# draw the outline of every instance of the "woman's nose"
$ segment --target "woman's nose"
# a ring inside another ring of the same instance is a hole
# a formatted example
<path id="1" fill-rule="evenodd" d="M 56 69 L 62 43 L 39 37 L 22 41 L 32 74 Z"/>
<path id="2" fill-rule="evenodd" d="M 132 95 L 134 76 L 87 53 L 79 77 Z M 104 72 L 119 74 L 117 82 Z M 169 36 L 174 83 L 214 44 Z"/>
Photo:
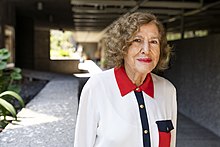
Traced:
<path id="1" fill-rule="evenodd" d="M 149 45 L 148 41 L 144 41 L 142 45 L 142 49 L 141 52 L 144 53 L 148 53 L 149 51 Z"/>

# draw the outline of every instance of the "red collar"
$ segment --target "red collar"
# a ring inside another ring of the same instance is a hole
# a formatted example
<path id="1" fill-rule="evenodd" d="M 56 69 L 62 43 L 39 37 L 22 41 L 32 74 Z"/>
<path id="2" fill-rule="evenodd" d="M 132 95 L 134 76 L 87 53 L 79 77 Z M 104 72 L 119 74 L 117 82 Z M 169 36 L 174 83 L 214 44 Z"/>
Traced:
<path id="1" fill-rule="evenodd" d="M 135 91 L 139 91 L 137 92 L 143 91 L 151 97 L 154 98 L 154 88 L 153 81 L 151 75 L 152 74 L 147 74 L 147 76 L 144 82 L 141 86 L 138 87 L 134 84 L 132 82 L 127 75 L 125 71 L 124 67 L 120 67 L 118 68 L 114 68 L 114 71 L 117 83 L 120 90 L 121 95 L 124 96 L 130 92 L 134 90 Z"/>

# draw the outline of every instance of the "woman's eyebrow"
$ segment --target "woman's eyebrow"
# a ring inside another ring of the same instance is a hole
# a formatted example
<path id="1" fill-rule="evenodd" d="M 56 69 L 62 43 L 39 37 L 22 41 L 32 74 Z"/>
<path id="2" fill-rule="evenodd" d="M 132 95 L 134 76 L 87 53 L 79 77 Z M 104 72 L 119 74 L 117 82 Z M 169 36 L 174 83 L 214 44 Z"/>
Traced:
<path id="1" fill-rule="evenodd" d="M 133 38 L 137 38 L 135 37 L 141 38 L 145 38 L 140 35 L 134 35 Z"/>
<path id="2" fill-rule="evenodd" d="M 140 35 L 136 35 L 132 37 L 133 39 L 136 38 L 144 38 L 144 37 Z M 148 39 L 156 39 L 160 40 L 159 36 L 153 36 Z"/>
<path id="3" fill-rule="evenodd" d="M 150 37 L 150 39 L 158 39 L 159 41 L 159 37 Z"/>
<path id="4" fill-rule="evenodd" d="M 134 35 L 134 37 L 143 37 L 140 35 Z"/>

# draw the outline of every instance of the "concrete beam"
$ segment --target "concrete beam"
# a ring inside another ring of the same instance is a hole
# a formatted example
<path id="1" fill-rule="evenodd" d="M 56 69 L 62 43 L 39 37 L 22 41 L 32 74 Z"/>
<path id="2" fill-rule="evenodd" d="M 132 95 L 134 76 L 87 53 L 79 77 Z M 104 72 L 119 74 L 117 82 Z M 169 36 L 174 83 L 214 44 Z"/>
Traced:
<path id="1" fill-rule="evenodd" d="M 195 9 L 201 7 L 201 3 L 199 2 L 180 2 L 162 1 L 147 1 L 142 4 L 141 3 L 141 7 L 150 7 L 167 8 L 185 9 Z M 74 5 L 90 5 L 95 6 L 99 5 L 110 6 L 120 6 L 129 7 L 133 7 L 138 3 L 134 1 L 122 0 L 124 1 L 107 0 L 71 0 L 71 4 Z"/>
<path id="2" fill-rule="evenodd" d="M 129 11 L 129 9 L 121 8 L 105 8 L 102 10 L 98 10 L 97 8 L 93 7 L 86 7 L 88 6 L 80 7 L 74 7 L 76 6 L 72 7 L 72 11 L 75 13 L 88 13 L 97 14 L 102 13 L 106 14 L 107 18 L 109 15 L 109 13 L 117 13 L 121 14 L 125 13 Z M 172 15 L 176 15 L 181 14 L 182 11 L 181 10 L 165 9 L 151 9 L 153 8 L 149 9 L 140 8 L 137 10 L 142 11 L 147 11 L 151 12 L 155 14 L 161 14 Z"/>

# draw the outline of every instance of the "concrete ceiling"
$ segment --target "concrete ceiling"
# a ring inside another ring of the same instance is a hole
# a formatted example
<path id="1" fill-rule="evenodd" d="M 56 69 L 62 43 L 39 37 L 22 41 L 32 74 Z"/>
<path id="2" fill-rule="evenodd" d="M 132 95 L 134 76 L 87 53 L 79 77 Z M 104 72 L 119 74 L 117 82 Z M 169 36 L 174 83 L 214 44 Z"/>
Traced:
<path id="1" fill-rule="evenodd" d="M 97 41 L 108 28 L 112 22 L 122 15 L 129 12 L 140 11 L 148 11 L 152 12 L 157 15 L 159 19 L 163 22 L 169 32 L 170 31 L 177 32 L 181 30 L 181 25 L 185 30 L 206 29 L 214 29 L 214 31 L 219 30 L 220 20 L 220 0 L 171 0 L 167 1 L 161 0 L 9 0 L 16 8 L 17 12 L 21 15 L 27 15 L 35 20 L 36 27 L 39 27 L 47 29 L 59 29 L 70 30 L 74 31 L 77 37 L 76 39 L 80 42 L 92 42 Z"/>

